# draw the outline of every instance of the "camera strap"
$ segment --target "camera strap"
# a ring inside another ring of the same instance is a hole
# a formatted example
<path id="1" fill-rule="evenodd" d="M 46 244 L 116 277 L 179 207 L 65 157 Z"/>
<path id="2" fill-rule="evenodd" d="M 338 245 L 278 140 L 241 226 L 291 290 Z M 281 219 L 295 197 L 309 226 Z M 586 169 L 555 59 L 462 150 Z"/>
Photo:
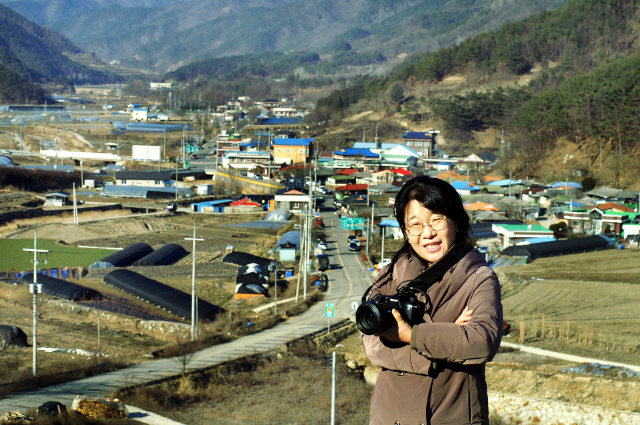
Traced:
<path id="1" fill-rule="evenodd" d="M 432 285 L 441 280 L 445 273 L 449 270 L 470 252 L 472 248 L 465 245 L 456 245 L 438 261 L 434 263 L 422 273 L 414 279 L 410 281 L 412 287 L 426 292 Z"/>
<path id="2" fill-rule="evenodd" d="M 469 246 L 457 244 L 440 259 L 414 279 L 408 281 L 412 288 L 424 291 L 426 293 L 429 288 L 443 277 L 446 272 L 456 264 L 473 249 Z M 362 304 L 367 300 L 370 292 L 376 284 L 374 282 L 365 292 L 362 298 Z"/>

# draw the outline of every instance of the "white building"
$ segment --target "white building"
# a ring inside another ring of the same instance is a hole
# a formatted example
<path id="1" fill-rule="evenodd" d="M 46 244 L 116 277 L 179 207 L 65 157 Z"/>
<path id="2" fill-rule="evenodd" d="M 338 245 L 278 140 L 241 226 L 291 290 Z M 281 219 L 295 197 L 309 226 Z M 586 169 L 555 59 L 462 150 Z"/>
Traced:
<path id="1" fill-rule="evenodd" d="M 149 109 L 147 108 L 133 108 L 131 109 L 132 119 L 134 121 L 147 121 L 149 113 Z"/>

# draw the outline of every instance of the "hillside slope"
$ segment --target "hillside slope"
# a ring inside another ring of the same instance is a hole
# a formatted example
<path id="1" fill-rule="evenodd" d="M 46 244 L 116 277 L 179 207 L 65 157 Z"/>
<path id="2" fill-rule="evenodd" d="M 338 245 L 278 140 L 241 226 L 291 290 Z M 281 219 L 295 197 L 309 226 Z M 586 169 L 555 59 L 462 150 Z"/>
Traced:
<path id="1" fill-rule="evenodd" d="M 495 2 L 491 0 L 405 0 L 401 1 L 381 0 L 325 0 L 313 2 L 298 0 L 253 0 L 245 2 L 227 3 L 220 0 L 189 0 L 161 8 L 127 8 L 114 6 L 107 9 L 86 13 L 82 12 L 52 24 L 52 28 L 56 29 L 87 50 L 94 52 L 103 59 L 119 59 L 127 64 L 163 72 L 187 63 L 208 58 L 268 51 L 301 51 L 328 52 L 337 41 L 346 40 L 360 51 L 380 51 L 386 56 L 432 50 L 454 44 L 472 35 L 498 28 L 504 24 L 564 4 L 568 0 L 556 0 Z"/>
<path id="2" fill-rule="evenodd" d="M 114 81 L 117 77 L 109 72 L 93 69 L 70 59 L 69 55 L 78 56 L 83 54 L 82 50 L 77 47 L 69 40 L 52 30 L 40 26 L 32 22 L 5 6 L 0 5 L 0 63 L 3 75 L 9 77 L 0 80 L 0 92 L 6 95 L 1 100 L 12 102 L 37 99 L 44 102 L 44 97 L 32 83 L 42 83 L 65 79 L 80 83 L 90 82 L 95 83 Z"/>
<path id="3" fill-rule="evenodd" d="M 126 7 L 131 6 L 130 0 L 0 0 L 0 4 L 4 4 L 15 11 L 40 25 L 49 25 L 55 22 L 69 17 L 78 13 L 85 13 L 94 10 L 104 9 L 114 5 Z M 164 7 L 181 0 L 137 0 L 135 3 L 137 7 Z"/>

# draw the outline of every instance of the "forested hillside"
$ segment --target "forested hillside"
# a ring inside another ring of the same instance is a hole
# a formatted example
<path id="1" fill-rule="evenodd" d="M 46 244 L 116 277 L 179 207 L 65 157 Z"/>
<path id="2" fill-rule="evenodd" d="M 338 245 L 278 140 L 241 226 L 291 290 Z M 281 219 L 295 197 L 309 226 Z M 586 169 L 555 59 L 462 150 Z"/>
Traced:
<path id="1" fill-rule="evenodd" d="M 0 100 L 4 102 L 45 101 L 44 92 L 32 84 L 56 81 L 72 81 L 76 83 L 100 83 L 118 80 L 117 76 L 90 68 L 72 60 L 65 54 L 76 55 L 82 53 L 74 44 L 59 34 L 49 29 L 44 28 L 28 20 L 7 7 L 0 5 L 0 64 L 4 78 L 0 79 L 0 92 L 3 96 Z"/>
<path id="2" fill-rule="evenodd" d="M 506 26 L 497 31 L 480 35 L 450 48 L 411 57 L 388 78 L 363 79 L 346 89 L 340 90 L 318 103 L 320 110 L 343 109 L 364 99 L 377 97 L 397 86 L 409 94 L 398 107 L 408 118 L 419 121 L 427 117 L 442 121 L 446 135 L 450 140 L 460 142 L 463 148 L 474 141 L 474 135 L 492 127 L 505 130 L 510 148 L 503 159 L 504 168 L 521 176 L 535 175 L 560 140 L 574 141 L 586 152 L 587 163 L 581 165 L 588 169 L 606 163 L 611 175 L 610 184 L 620 184 L 624 168 L 633 163 L 639 145 L 636 136 L 640 131 L 640 122 L 636 119 L 640 97 L 640 53 L 637 38 L 639 0 L 575 0 L 565 6 Z M 465 76 L 481 87 L 483 82 L 506 83 L 530 72 L 536 66 L 536 79 L 523 86 L 508 84 L 508 88 L 466 90 L 464 94 L 424 97 L 410 96 L 411 91 L 426 84 L 435 87 L 449 76 Z"/>

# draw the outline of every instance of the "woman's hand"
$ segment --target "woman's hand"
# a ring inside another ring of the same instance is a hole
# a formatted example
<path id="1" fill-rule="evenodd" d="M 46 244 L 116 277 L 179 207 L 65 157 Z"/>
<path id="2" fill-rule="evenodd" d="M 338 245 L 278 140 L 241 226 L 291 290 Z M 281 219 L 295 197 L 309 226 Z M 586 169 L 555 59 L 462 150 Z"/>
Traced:
<path id="1" fill-rule="evenodd" d="M 375 334 L 376 336 L 383 337 L 388 340 L 394 342 L 402 342 L 407 344 L 411 344 L 411 337 L 412 329 L 410 325 L 404 320 L 399 312 L 393 308 L 392 313 L 398 325 L 384 331 L 379 332 Z"/>
<path id="2" fill-rule="evenodd" d="M 459 325 L 463 325 L 467 323 L 471 318 L 473 311 L 468 308 L 468 306 L 467 306 L 460 315 L 455 321 L 454 323 Z"/>

